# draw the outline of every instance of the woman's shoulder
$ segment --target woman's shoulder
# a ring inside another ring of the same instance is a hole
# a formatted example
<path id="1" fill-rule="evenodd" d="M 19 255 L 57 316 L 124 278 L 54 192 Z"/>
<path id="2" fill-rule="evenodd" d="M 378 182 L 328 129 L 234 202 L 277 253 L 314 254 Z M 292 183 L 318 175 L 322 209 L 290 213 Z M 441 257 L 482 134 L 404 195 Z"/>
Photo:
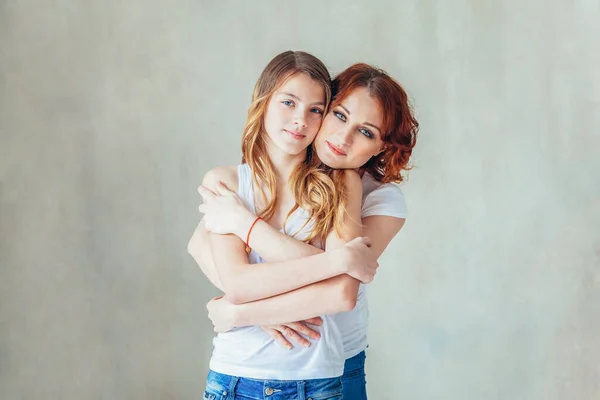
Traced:
<path id="1" fill-rule="evenodd" d="M 365 174 L 363 177 L 363 217 L 375 215 L 390 216 L 401 218 L 406 218 L 408 213 L 407 207 L 404 195 L 400 185 L 396 183 L 382 183 L 374 179 L 372 176 Z"/>

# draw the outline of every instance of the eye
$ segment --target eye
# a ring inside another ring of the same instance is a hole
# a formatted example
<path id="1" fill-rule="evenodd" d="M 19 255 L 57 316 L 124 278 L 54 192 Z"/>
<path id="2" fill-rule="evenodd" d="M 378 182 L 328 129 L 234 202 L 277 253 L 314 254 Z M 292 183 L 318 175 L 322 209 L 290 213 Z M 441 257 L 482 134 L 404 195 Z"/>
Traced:
<path id="1" fill-rule="evenodd" d="M 373 139 L 374 137 L 374 136 L 369 130 L 362 128 L 360 128 L 359 131 L 365 136 L 370 139 Z"/>
<path id="2" fill-rule="evenodd" d="M 333 112 L 336 117 L 340 120 L 344 122 L 346 122 L 346 116 L 340 112 L 336 111 Z"/>
<path id="3" fill-rule="evenodd" d="M 290 107 L 294 106 L 294 102 L 289 100 L 285 100 L 281 102 L 283 104 L 287 106 L 291 106 Z"/>
<path id="4" fill-rule="evenodd" d="M 323 114 L 323 110 L 319 108 L 313 108 L 309 111 L 312 113 L 315 113 L 321 115 Z"/>

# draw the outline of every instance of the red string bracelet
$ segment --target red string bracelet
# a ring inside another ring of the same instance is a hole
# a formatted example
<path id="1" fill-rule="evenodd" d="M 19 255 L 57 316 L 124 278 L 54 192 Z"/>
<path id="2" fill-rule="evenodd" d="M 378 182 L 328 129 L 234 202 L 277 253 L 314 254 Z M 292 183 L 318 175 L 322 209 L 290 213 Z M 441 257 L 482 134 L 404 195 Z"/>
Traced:
<path id="1" fill-rule="evenodd" d="M 260 218 L 261 217 L 256 217 L 249 230 L 247 235 L 247 239 L 245 243 L 246 247 L 246 251 L 248 254 L 252 251 L 250 247 L 249 246 L 249 242 L 250 234 L 253 228 L 256 223 Z"/>

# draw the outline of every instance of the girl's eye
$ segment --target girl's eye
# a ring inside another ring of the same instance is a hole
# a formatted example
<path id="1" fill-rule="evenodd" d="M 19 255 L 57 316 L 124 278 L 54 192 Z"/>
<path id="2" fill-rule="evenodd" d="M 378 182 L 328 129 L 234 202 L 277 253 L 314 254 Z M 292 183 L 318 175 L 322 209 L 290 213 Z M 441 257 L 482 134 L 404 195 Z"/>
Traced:
<path id="1" fill-rule="evenodd" d="M 293 102 L 288 100 L 284 100 L 283 102 L 282 100 L 282 104 L 283 104 L 287 106 L 293 106 L 294 104 Z"/>
<path id="2" fill-rule="evenodd" d="M 323 110 L 318 108 L 314 108 L 310 110 L 312 111 L 310 112 L 322 115 L 323 114 Z"/>
<path id="3" fill-rule="evenodd" d="M 374 137 L 374 136 L 369 130 L 362 128 L 358 130 L 365 136 L 370 139 L 373 139 Z"/>
<path id="4" fill-rule="evenodd" d="M 346 118 L 345 115 L 337 111 L 335 111 L 333 112 L 336 117 L 340 120 L 344 122 L 346 122 Z"/>

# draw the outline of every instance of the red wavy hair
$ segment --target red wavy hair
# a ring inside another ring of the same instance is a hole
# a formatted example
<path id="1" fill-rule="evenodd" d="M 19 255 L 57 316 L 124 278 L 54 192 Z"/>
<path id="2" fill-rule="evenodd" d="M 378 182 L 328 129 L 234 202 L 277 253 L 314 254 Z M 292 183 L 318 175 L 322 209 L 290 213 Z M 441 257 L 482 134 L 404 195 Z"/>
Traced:
<path id="1" fill-rule="evenodd" d="M 379 103 L 383 116 L 381 129 L 384 148 L 381 153 L 371 158 L 361 169 L 369 173 L 378 181 L 383 183 L 404 181 L 403 172 L 410 169 L 409 160 L 416 142 L 419 125 L 415 117 L 406 93 L 401 85 L 383 70 L 367 64 L 358 63 L 349 67 L 335 77 L 332 83 L 333 100 L 332 98 L 331 109 L 344 101 L 355 89 L 363 87 L 367 88 L 371 96 Z"/>

